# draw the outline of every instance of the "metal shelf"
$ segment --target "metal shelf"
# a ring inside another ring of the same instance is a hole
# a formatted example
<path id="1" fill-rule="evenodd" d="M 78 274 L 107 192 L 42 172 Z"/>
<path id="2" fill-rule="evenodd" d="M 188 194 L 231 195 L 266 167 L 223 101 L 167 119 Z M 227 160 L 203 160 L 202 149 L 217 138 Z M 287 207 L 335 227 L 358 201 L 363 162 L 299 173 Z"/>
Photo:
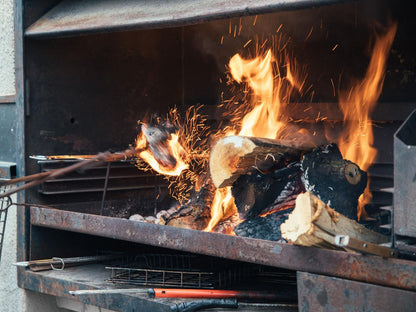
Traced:
<path id="1" fill-rule="evenodd" d="M 200 231 L 191 230 L 161 225 L 137 222 L 124 219 L 72 212 L 54 209 L 31 207 L 31 225 L 81 233 L 178 250 L 247 262 L 294 270 L 326 275 L 416 291 L 416 262 L 398 259 L 387 259 L 379 257 L 346 252 L 297 246 L 275 242 Z"/>

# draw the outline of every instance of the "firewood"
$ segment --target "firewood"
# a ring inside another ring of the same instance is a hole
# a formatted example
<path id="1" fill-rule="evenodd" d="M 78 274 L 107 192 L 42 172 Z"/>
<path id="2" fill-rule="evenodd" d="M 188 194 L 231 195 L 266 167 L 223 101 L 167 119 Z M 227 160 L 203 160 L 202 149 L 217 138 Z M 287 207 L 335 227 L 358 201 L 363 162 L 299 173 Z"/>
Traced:
<path id="1" fill-rule="evenodd" d="M 241 176 L 233 183 L 232 189 L 232 193 L 234 197 L 234 201 L 239 213 L 241 219 L 246 219 L 253 218 L 269 211 L 282 204 L 292 196 L 303 192 L 304 188 L 300 178 L 301 176 L 300 163 L 293 163 L 284 168 L 279 168 L 268 174 L 263 174 L 257 170 Z"/>
<path id="2" fill-rule="evenodd" d="M 313 147 L 308 143 L 301 143 L 286 141 L 269 139 L 238 136 L 228 136 L 218 141 L 211 150 L 209 164 L 210 172 L 214 185 L 218 188 L 229 186 L 240 176 L 252 168 L 256 168 L 257 165 L 269 157 L 277 162 L 288 158 L 294 161 L 299 160 L 301 154 L 306 151 L 310 151 Z"/>
<path id="3" fill-rule="evenodd" d="M 167 168 L 174 168 L 177 162 L 175 158 L 172 154 L 168 141 L 172 138 L 172 135 L 176 130 L 173 125 L 166 121 L 162 122 L 164 123 L 158 122 L 160 123 L 155 125 L 149 124 L 142 124 L 141 129 L 142 133 L 146 139 L 147 146 L 151 153 L 158 163 Z"/>
<path id="4" fill-rule="evenodd" d="M 335 244 L 330 243 L 332 237 L 336 235 L 347 235 L 353 238 L 359 239 L 370 243 L 379 244 L 388 242 L 388 238 L 385 236 L 370 230 L 355 221 L 348 218 L 331 208 L 310 192 L 306 192 L 298 196 L 296 200 L 296 204 L 295 208 L 288 218 L 286 222 L 281 225 L 281 229 L 282 237 L 290 242 L 298 245 L 309 246 L 324 247 L 328 248 L 339 249 Z"/>
<path id="5" fill-rule="evenodd" d="M 330 144 L 325 146 L 317 147 L 310 153 L 305 154 L 301 162 L 302 170 L 302 179 L 306 190 L 311 192 L 319 197 L 322 201 L 350 219 L 357 220 L 357 212 L 358 198 L 363 192 L 367 184 L 367 174 L 352 162 L 344 159 L 336 144 Z"/>
<path id="6" fill-rule="evenodd" d="M 266 240 L 277 241 L 282 239 L 280 227 L 287 219 L 289 215 L 293 211 L 293 207 L 282 211 L 278 211 L 267 215 L 263 217 L 257 217 L 248 219 L 242 222 L 235 227 L 234 231 L 237 236 L 254 238 Z"/>
<path id="7" fill-rule="evenodd" d="M 207 226 L 209 221 L 211 217 L 211 209 L 210 209 L 213 199 L 215 191 L 215 187 L 213 186 L 212 182 L 208 177 L 198 191 L 193 194 L 189 201 L 180 207 L 179 207 L 177 211 L 171 215 L 165 220 L 165 224 L 171 226 L 190 229 L 201 230 Z"/>

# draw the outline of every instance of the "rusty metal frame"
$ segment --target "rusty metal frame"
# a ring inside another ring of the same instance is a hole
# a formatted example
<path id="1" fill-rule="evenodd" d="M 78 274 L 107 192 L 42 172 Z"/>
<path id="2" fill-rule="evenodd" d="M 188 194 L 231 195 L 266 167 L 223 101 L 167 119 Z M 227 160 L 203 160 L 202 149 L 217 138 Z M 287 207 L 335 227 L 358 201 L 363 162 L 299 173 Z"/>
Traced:
<path id="1" fill-rule="evenodd" d="M 346 2 L 346 0 L 259 0 L 255 1 L 243 0 L 213 0 L 209 1 L 197 0 L 168 1 L 162 0 L 143 1 L 127 0 L 112 0 L 108 1 L 98 0 L 93 1 L 71 0 L 64 0 L 43 16 L 25 31 L 25 35 L 29 37 L 56 37 L 125 30 L 158 28 L 180 26 L 193 24 L 221 19 L 266 13 L 282 10 L 292 10 Z"/>
<path id="2" fill-rule="evenodd" d="M 81 233 L 172 249 L 254 263 L 295 270 L 327 275 L 381 285 L 412 290 L 416 290 L 416 262 L 396 259 L 387 259 L 379 257 L 338 251 L 297 246 L 270 241 L 246 238 L 207 232 L 184 229 L 161 225 L 137 222 L 124 219 L 64 211 L 55 209 L 41 208 L 32 206 L 31 211 L 31 225 Z"/>
<path id="3" fill-rule="evenodd" d="M 299 311 L 376 311 L 380 312 L 399 311 L 414 311 L 416 304 L 416 294 L 415 292 L 359 282 L 302 272 L 297 272 L 298 289 Z"/>

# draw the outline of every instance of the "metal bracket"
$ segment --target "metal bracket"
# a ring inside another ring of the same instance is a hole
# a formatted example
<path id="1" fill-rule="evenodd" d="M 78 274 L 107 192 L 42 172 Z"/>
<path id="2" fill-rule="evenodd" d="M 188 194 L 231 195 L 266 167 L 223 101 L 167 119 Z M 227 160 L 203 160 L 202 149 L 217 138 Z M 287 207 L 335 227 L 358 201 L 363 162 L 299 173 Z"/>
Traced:
<path id="1" fill-rule="evenodd" d="M 336 235 L 334 238 L 334 244 L 340 247 L 356 251 L 367 254 L 371 254 L 376 255 L 387 258 L 390 257 L 397 258 L 398 254 L 396 250 L 386 247 L 364 241 L 351 237 L 347 235 Z"/>

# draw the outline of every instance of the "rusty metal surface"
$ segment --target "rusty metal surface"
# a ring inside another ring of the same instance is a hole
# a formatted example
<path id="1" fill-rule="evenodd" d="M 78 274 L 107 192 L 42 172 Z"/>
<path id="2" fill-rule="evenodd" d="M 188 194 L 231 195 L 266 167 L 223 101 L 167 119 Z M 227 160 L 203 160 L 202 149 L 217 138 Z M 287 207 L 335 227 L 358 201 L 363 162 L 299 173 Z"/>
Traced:
<path id="1" fill-rule="evenodd" d="M 147 311 L 158 312 L 171 311 L 170 306 L 184 302 L 194 301 L 196 299 L 170 298 L 158 298 L 152 299 L 148 297 L 147 293 L 135 294 L 125 294 L 121 293 L 111 294 L 97 294 L 82 296 L 71 296 L 68 292 L 73 290 L 102 289 L 114 289 L 114 286 L 104 281 L 109 277 L 109 272 L 105 270 L 103 265 L 92 264 L 84 266 L 68 268 L 62 271 L 54 271 L 34 272 L 28 271 L 20 272 L 21 284 L 23 288 L 63 298 L 68 298 L 79 301 L 86 304 L 122 312 Z M 297 311 L 295 304 L 290 304 L 269 303 L 265 304 L 251 303 L 239 303 L 239 307 L 238 311 L 252 312 L 257 311 L 273 311 L 277 312 L 292 311 Z M 230 311 L 227 309 L 215 309 L 215 311 Z M 141 288 L 146 290 L 148 288 Z"/>
<path id="2" fill-rule="evenodd" d="M 377 284 L 402 288 L 416 291 L 416 262 L 394 259 L 385 259 L 375 256 L 365 256 L 358 254 L 297 246 L 268 241 L 183 229 L 160 225 L 136 222 L 129 220 L 36 207 L 31 207 L 31 224 L 39 226 L 71 231 L 167 248 L 260 264 L 345 278 Z"/>
<path id="3" fill-rule="evenodd" d="M 111 287 L 104 282 L 108 277 L 108 271 L 105 270 L 103 265 L 88 265 L 86 266 L 69 268 L 62 271 L 53 271 L 37 272 L 25 271 L 19 274 L 21 282 L 20 286 L 26 289 L 36 291 L 55 296 L 64 297 L 78 300 L 84 303 L 116 311 L 137 311 L 137 307 L 141 307 L 145 311 L 153 311 L 157 312 L 170 311 L 169 307 L 172 301 L 163 302 L 149 299 L 144 295 L 113 294 L 103 295 L 95 295 L 80 297 L 74 297 L 69 294 L 70 289 L 71 290 L 105 288 Z"/>
<path id="4" fill-rule="evenodd" d="M 395 157 L 394 178 L 395 182 L 394 207 L 394 232 L 399 235 L 416 237 L 416 211 L 415 207 L 416 197 L 416 109 L 403 124 L 396 133 L 394 137 L 394 153 Z"/>
<path id="5" fill-rule="evenodd" d="M 207 1 L 183 0 L 179 1 L 157 0 L 144 0 L 140 1 L 128 0 L 116 0 L 106 1 L 100 0 L 88 1 L 76 0 L 78 1 L 66 0 L 60 3 L 27 29 L 24 35 L 32 37 L 73 35 L 83 33 L 93 33 L 109 31 L 167 27 L 198 23 L 218 19 L 266 13 L 281 10 L 290 10 L 345 2 L 345 0 L 251 0 L 215 0 Z"/>
<path id="6" fill-rule="evenodd" d="M 375 311 L 382 312 L 399 311 L 403 312 L 408 311 L 414 311 L 416 306 L 416 293 L 410 291 L 397 289 L 342 279 L 318 275 L 302 272 L 297 273 L 298 284 L 299 312 L 316 311 L 346 312 L 359 311 Z"/>

